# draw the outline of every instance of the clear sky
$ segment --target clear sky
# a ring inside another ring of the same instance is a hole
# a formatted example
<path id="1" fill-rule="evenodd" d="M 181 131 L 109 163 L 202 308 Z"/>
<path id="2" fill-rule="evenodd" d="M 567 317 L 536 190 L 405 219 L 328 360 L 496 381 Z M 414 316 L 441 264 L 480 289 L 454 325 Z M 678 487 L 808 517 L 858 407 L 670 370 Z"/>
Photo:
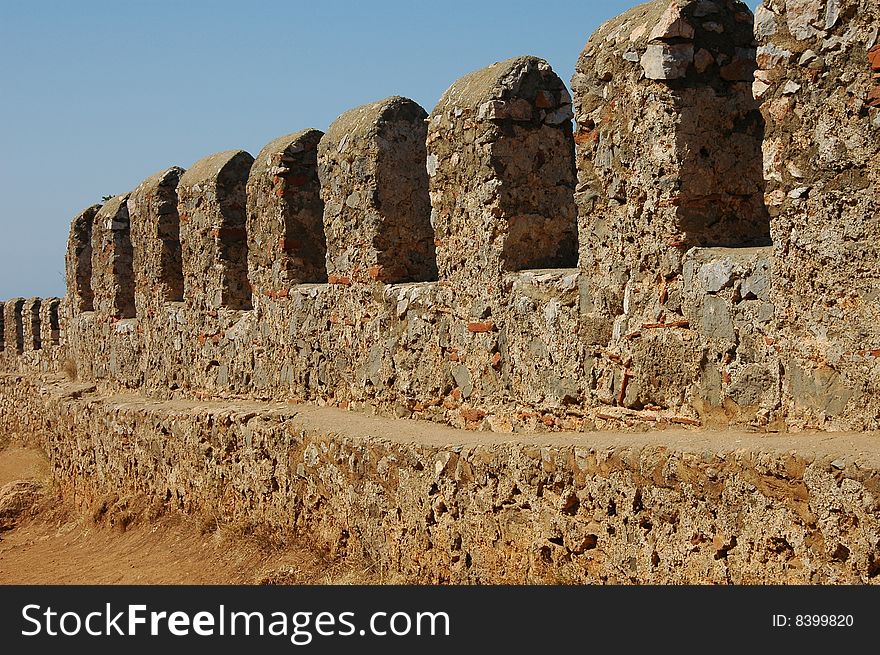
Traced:
<path id="1" fill-rule="evenodd" d="M 42 0 L 38 2 L 0 1 L 0 298 L 64 295 L 64 255 L 70 218 L 102 197 L 131 191 L 142 179 L 174 164 L 185 168 L 212 152 L 241 148 L 255 155 L 272 138 L 309 127 L 325 130 L 338 115 L 352 107 L 396 94 L 410 97 L 430 111 L 445 89 L 461 75 L 515 55 L 532 54 L 546 59 L 568 84 L 578 55 L 592 32 L 604 21 L 638 3 L 631 0 L 557 0 L 553 2 L 477 0 L 363 2 L 275 0 L 112 0 Z"/>

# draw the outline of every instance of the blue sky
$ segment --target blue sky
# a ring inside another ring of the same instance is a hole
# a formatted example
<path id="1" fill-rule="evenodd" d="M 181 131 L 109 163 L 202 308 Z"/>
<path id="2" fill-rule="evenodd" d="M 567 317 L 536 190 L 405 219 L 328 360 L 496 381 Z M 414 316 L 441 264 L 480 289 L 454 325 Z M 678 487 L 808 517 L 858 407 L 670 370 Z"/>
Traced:
<path id="1" fill-rule="evenodd" d="M 64 295 L 64 255 L 69 221 L 77 212 L 107 196 L 129 191 L 150 174 L 175 164 L 185 167 L 214 152 L 241 147 L 255 155 L 272 138 L 311 126 L 324 130 L 342 111 L 393 94 L 408 96 L 430 111 L 445 89 L 461 75 L 508 57 L 530 53 L 548 60 L 563 80 L 570 81 L 578 54 L 598 24 L 638 3 L 623 0 L 534 2 L 501 1 L 391 2 L 172 0 L 137 1 L 46 0 L 36 3 L 0 0 L 0 253 L 0 297 Z"/>

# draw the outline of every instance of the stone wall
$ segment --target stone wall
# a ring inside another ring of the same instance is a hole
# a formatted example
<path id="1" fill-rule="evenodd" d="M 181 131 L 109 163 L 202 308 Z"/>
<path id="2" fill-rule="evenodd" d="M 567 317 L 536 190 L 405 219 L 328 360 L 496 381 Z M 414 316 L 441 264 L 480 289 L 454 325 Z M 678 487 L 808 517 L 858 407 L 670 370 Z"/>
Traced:
<path id="1" fill-rule="evenodd" d="M 327 237 L 327 279 L 334 284 L 377 281 L 386 283 L 426 281 L 436 279 L 436 262 L 430 221 L 425 146 L 425 110 L 412 101 L 398 96 L 353 109 L 338 118 L 318 144 L 318 168 L 324 205 L 324 230 Z"/>
<path id="2" fill-rule="evenodd" d="M 48 452 L 57 483 L 88 510 L 104 509 L 112 520 L 128 521 L 138 505 L 199 514 L 205 524 L 261 525 L 283 538 L 300 537 L 331 557 L 369 564 L 383 580 L 428 583 L 876 584 L 880 570 L 880 461 L 871 435 L 844 435 L 836 441 L 821 435 L 793 437 L 737 434 L 735 443 L 721 435 L 674 432 L 628 435 L 598 433 L 536 438 L 483 435 L 436 426 L 367 417 L 330 408 L 247 401 L 158 401 L 134 395 L 100 396 L 94 387 L 30 375 L 0 378 L 0 431 L 25 436 Z"/>
<path id="3" fill-rule="evenodd" d="M 67 262 L 68 295 L 62 304 L 5 302 L 3 367 L 64 368 L 108 391 L 133 388 L 156 398 L 236 397 L 305 401 L 502 432 L 744 425 L 760 430 L 878 428 L 876 254 L 871 243 L 876 200 L 875 4 L 838 2 L 766 3 L 755 19 L 744 4 L 726 0 L 656 0 L 606 23 L 588 40 L 572 81 L 573 99 L 545 60 L 520 56 L 474 72 L 453 83 L 430 114 L 398 95 L 345 112 L 325 133 L 308 129 L 273 140 L 255 159 L 242 150 L 207 156 L 186 172 L 174 166 L 149 178 L 132 192 L 80 213 L 71 225 Z M 44 306 L 53 307 L 59 318 L 47 349 Z"/>
<path id="4" fill-rule="evenodd" d="M 758 59 L 760 68 L 754 85 L 767 125 L 764 147 L 764 165 L 774 247 L 773 300 L 777 309 L 776 326 L 788 375 L 785 383 L 792 400 L 792 414 L 813 423 L 838 422 L 834 417 L 856 411 L 874 418 L 869 424 L 876 427 L 880 409 L 880 275 L 878 241 L 880 230 L 880 109 L 876 98 L 879 66 L 877 51 L 880 6 L 872 0 L 803 0 L 799 2 L 765 2 L 757 12 Z"/>
<path id="5" fill-rule="evenodd" d="M 287 295 L 290 286 L 297 284 L 326 282 L 326 240 L 323 227 L 323 203 L 321 199 L 317 168 L 317 147 L 323 133 L 317 130 L 305 130 L 275 140 L 263 148 L 256 158 L 250 172 L 247 187 L 247 226 L 249 275 L 256 304 L 260 296 Z"/>
<path id="6" fill-rule="evenodd" d="M 573 99 L 545 60 L 520 56 L 471 73 L 452 84 L 431 113 L 397 95 L 344 113 L 325 133 L 308 129 L 273 140 L 255 158 L 233 150 L 154 174 L 131 192 L 81 212 L 71 224 L 66 261 L 68 289 L 65 299 L 12 298 L 0 306 L 0 430 L 34 440 L 48 452 L 59 484 L 85 503 L 127 512 L 132 498 L 222 521 L 261 524 L 288 536 L 302 535 L 335 557 L 368 561 L 391 580 L 482 583 L 876 583 L 880 569 L 880 473 L 875 434 L 801 432 L 880 429 L 880 302 L 876 242 L 879 104 L 878 4 L 864 0 L 767 0 L 754 18 L 744 4 L 725 0 L 656 0 L 606 23 L 588 40 L 572 81 Z M 425 422 L 368 418 L 367 412 Z"/>

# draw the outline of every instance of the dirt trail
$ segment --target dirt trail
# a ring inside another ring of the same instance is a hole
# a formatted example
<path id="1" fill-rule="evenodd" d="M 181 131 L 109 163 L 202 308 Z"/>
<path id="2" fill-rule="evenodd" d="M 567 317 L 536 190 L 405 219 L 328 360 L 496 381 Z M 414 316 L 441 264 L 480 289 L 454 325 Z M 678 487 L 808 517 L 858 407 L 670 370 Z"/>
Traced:
<path id="1" fill-rule="evenodd" d="M 137 522 L 124 530 L 99 523 L 75 509 L 58 496 L 51 482 L 49 465 L 41 451 L 15 446 L 0 450 L 0 487 L 15 480 L 40 480 L 44 486 L 46 498 L 11 530 L 0 532 L 0 584 L 253 584 L 257 583 L 312 584 L 376 582 L 367 572 L 326 562 L 317 554 L 303 547 L 272 547 L 254 538 L 221 528 L 206 532 L 193 517 L 165 516 L 150 522 Z"/>
<path id="2" fill-rule="evenodd" d="M 0 488 L 8 483 L 17 480 L 48 480 L 50 469 L 49 464 L 46 460 L 44 455 L 39 451 L 17 446 L 10 446 L 4 449 L 0 449 Z"/>

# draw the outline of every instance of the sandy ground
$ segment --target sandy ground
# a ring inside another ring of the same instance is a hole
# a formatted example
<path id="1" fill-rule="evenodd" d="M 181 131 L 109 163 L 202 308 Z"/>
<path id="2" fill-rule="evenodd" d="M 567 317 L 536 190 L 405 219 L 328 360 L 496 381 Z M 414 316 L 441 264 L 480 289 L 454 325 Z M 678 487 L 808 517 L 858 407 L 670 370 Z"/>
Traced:
<path id="1" fill-rule="evenodd" d="M 207 530 L 194 517 L 164 516 L 149 522 L 139 521 L 123 529 L 107 525 L 84 514 L 58 495 L 51 482 L 49 465 L 41 451 L 10 445 L 0 450 L 0 488 L 10 482 L 24 479 L 42 481 L 45 490 L 44 499 L 11 530 L 0 532 L 0 584 L 345 584 L 376 582 L 367 571 L 328 562 L 307 548 L 295 545 L 272 546 L 255 537 L 234 533 L 222 527 Z"/>

